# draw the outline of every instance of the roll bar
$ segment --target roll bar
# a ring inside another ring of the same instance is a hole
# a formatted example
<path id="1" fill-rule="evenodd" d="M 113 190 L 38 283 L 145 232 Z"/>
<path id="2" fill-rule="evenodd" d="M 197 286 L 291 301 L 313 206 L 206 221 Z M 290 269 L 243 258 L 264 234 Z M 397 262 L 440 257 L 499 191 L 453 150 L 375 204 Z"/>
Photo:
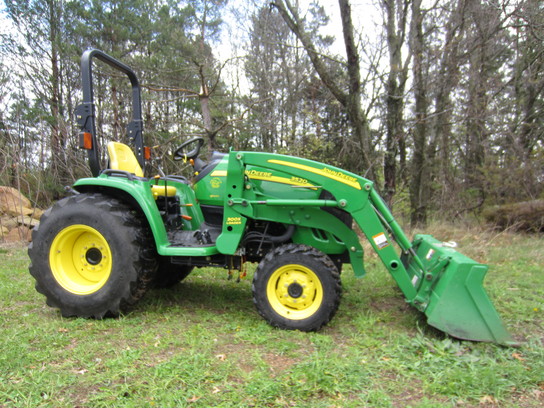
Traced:
<path id="1" fill-rule="evenodd" d="M 126 75 L 131 82 L 132 90 L 132 120 L 127 127 L 127 133 L 133 145 L 136 157 L 142 169 L 144 165 L 144 157 L 143 136 L 142 134 L 143 126 L 141 106 L 141 89 L 135 73 L 130 67 L 101 51 L 96 49 L 89 49 L 82 54 L 81 61 L 82 84 L 83 96 L 83 102 L 75 108 L 76 121 L 80 129 L 79 138 L 79 147 L 88 150 L 89 163 L 93 176 L 98 176 L 102 170 L 100 162 L 96 132 L 92 68 L 92 59 L 95 58 L 105 63 Z"/>

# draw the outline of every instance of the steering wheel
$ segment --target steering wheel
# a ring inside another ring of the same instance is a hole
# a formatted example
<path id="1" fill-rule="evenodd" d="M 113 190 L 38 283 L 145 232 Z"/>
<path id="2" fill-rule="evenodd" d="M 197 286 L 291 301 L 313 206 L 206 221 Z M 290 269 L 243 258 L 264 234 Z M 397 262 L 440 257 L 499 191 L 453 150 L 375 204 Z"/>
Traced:
<path id="1" fill-rule="evenodd" d="M 204 139 L 201 137 L 196 137 L 185 142 L 176 149 L 173 155 L 173 159 L 177 161 L 181 160 L 185 161 L 189 160 L 194 159 L 199 155 L 200 150 L 204 143 Z M 195 147 L 187 153 L 185 151 L 187 147 L 192 145 L 195 144 Z"/>

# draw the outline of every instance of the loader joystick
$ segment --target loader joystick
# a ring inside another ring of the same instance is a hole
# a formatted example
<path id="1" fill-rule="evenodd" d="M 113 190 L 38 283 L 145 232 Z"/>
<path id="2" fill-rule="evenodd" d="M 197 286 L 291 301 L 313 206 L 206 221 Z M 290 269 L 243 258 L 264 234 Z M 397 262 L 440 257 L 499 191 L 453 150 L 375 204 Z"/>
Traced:
<path id="1" fill-rule="evenodd" d="M 204 139 L 201 137 L 196 137 L 185 142 L 177 148 L 173 155 L 173 159 L 177 161 L 182 160 L 186 161 L 193 159 L 193 160 L 197 158 L 200 152 L 200 150 L 204 143 Z M 195 147 L 187 153 L 185 153 L 185 149 L 189 146 L 195 144 Z"/>

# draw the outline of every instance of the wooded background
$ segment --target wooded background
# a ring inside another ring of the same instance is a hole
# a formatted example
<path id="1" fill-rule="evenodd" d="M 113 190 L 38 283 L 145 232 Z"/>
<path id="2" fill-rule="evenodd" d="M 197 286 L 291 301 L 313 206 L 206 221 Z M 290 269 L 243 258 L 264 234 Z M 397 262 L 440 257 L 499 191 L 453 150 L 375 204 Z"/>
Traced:
<path id="1" fill-rule="evenodd" d="M 224 151 L 230 148 L 291 154 L 330 163 L 373 179 L 390 205 L 414 224 L 424 224 L 433 216 L 452 218 L 480 212 L 485 206 L 544 198 L 544 3 L 539 0 L 381 0 L 351 6 L 349 0 L 340 0 L 334 6 L 341 21 L 332 37 L 325 2 L 226 0 L 117 0 L 4 0 L 0 71 L 0 184 L 18 188 L 42 208 L 65 194 L 62 187 L 89 173 L 85 152 L 79 150 L 73 110 L 81 100 L 79 63 L 83 50 L 96 47 L 135 68 L 143 86 L 144 138 L 171 174 L 180 171 L 167 157 L 183 140 L 204 134 L 211 148 Z M 130 118 L 128 82 L 102 64 L 95 64 L 95 99 L 100 140 L 126 140 L 125 128 Z M 374 15 L 373 22 L 360 14 Z"/>

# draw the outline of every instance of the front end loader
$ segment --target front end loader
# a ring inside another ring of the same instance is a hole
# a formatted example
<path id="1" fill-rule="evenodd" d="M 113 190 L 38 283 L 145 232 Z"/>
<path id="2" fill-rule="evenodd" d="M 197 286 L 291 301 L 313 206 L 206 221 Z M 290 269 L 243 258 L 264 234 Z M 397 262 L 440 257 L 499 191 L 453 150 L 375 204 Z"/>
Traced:
<path id="1" fill-rule="evenodd" d="M 45 213 L 29 247 L 31 261 L 30 272 L 36 281 L 36 289 L 45 296 L 48 304 L 59 309 L 63 315 L 100 318 L 125 312 L 152 286 L 171 286 L 185 278 L 194 267 L 213 266 L 222 267 L 243 277 L 246 262 L 258 263 L 253 279 L 252 292 L 257 311 L 271 325 L 286 329 L 317 330 L 330 321 L 338 309 L 341 295 L 340 272 L 344 263 L 351 265 L 357 278 L 365 275 L 363 246 L 352 224 L 357 224 L 401 290 L 407 302 L 426 315 L 429 324 L 456 338 L 515 345 L 482 286 L 487 267 L 457 252 L 451 243 L 443 243 L 428 235 L 418 235 L 410 242 L 377 192 L 372 181 L 339 168 L 307 159 L 270 153 L 232 151 L 225 153 L 213 152 L 207 161 L 200 158 L 203 138 L 190 139 L 176 149 L 172 158 L 191 164 L 195 173 L 191 181 L 177 174 L 145 177 L 146 149 L 143 143 L 139 85 L 136 75 L 129 67 L 98 50 L 88 50 L 82 56 L 83 102 L 75 111 L 80 130 L 80 146 L 87 151 L 93 177 L 77 180 L 71 188 L 72 195 L 59 201 Z M 108 165 L 101 165 L 93 99 L 92 60 L 97 59 L 126 74 L 132 86 L 133 116 L 127 131 L 130 145 L 112 141 L 107 143 Z"/>

